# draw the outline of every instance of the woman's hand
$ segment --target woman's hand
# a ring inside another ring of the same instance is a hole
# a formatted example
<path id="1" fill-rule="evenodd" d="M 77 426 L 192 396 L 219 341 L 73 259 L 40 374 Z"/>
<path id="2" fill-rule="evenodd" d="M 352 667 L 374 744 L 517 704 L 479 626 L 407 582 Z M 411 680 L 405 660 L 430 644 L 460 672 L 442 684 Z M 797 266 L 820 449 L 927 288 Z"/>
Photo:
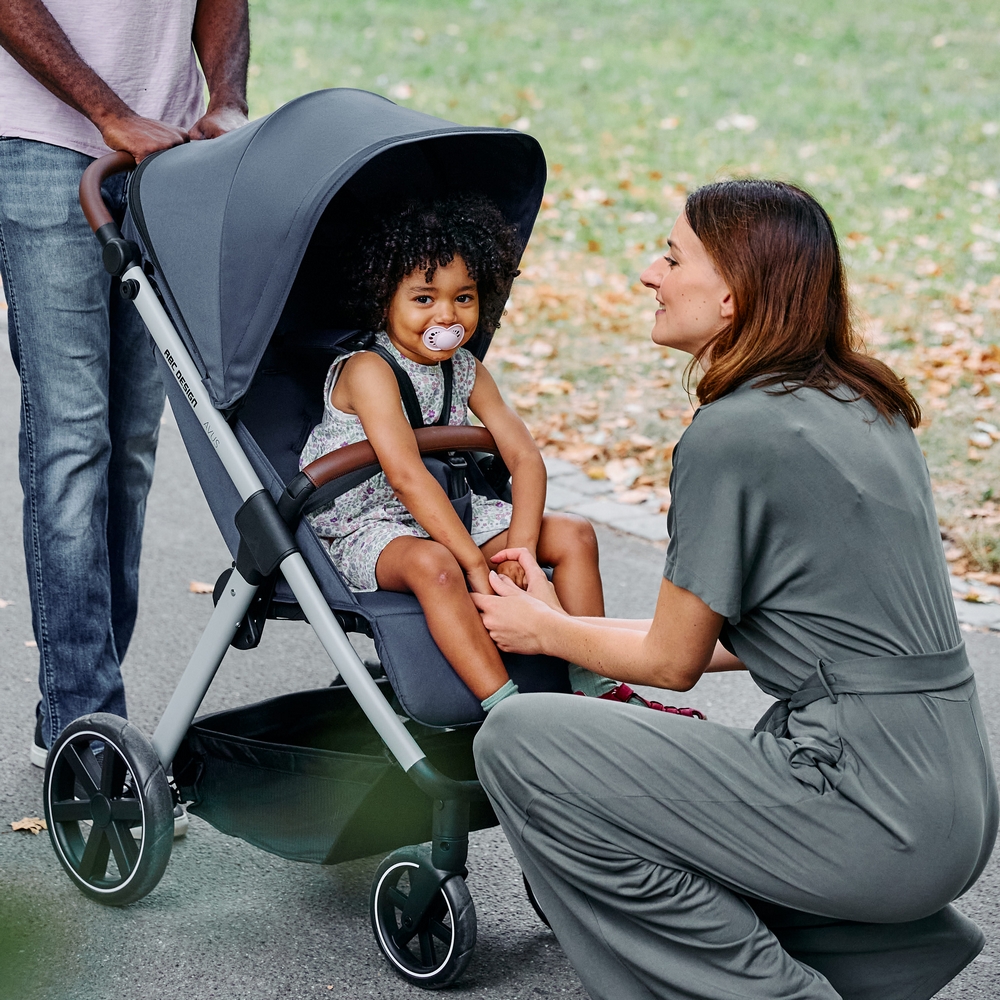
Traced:
<path id="1" fill-rule="evenodd" d="M 489 578 L 497 596 L 472 593 L 472 600 L 481 614 L 483 623 L 495 643 L 501 651 L 529 654 L 543 654 L 542 639 L 547 630 L 547 625 L 556 614 L 554 609 L 519 589 L 512 581 L 494 572 Z"/>
<path id="2" fill-rule="evenodd" d="M 531 552 L 527 548 L 519 547 L 505 549 L 495 554 L 490 561 L 497 565 L 497 573 L 502 574 L 531 596 L 558 612 L 565 613 L 559 601 L 553 586 Z M 495 584 L 493 588 L 497 594 L 504 594 L 508 592 L 498 590 Z M 506 567 L 516 568 L 515 572 L 507 571 Z"/>

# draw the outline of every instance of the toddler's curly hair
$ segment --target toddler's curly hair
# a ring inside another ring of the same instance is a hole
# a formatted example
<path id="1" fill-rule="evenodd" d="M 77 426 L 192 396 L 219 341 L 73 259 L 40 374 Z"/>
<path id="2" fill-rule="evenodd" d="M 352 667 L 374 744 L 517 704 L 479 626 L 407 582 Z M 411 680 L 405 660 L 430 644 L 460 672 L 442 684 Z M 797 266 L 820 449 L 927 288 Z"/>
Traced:
<path id="1" fill-rule="evenodd" d="M 446 266 L 457 256 L 461 257 L 477 287 L 480 303 L 479 329 L 491 335 L 499 325 L 513 279 L 519 274 L 520 247 L 515 226 L 508 223 L 494 203 L 482 195 L 462 194 L 431 201 L 411 202 L 379 218 L 363 233 L 347 264 L 349 290 L 345 304 L 354 321 L 367 330 L 384 330 L 390 301 L 405 276 L 423 267 L 428 284 L 439 266 Z"/>

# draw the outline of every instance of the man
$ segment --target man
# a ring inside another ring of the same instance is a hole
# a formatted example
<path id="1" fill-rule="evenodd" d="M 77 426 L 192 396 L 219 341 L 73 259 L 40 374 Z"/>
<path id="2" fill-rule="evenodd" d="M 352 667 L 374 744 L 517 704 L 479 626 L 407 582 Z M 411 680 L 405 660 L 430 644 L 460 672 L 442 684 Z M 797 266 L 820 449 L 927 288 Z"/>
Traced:
<path id="1" fill-rule="evenodd" d="M 164 395 L 146 333 L 134 306 L 118 297 L 117 284 L 102 268 L 100 248 L 77 203 L 80 177 L 93 158 L 114 150 L 127 150 L 137 159 L 189 140 L 211 139 L 247 122 L 246 75 L 249 49 L 248 0 L 18 0 L 0 0 L 0 270 L 7 299 L 10 348 L 21 379 L 20 479 L 24 495 L 23 527 L 34 633 L 39 651 L 41 696 L 30 760 L 41 767 L 60 730 L 80 715 L 101 711 L 126 716 L 125 696 L 120 669 L 135 623 L 141 535 Z M 124 175 L 105 184 L 104 195 L 117 221 L 124 215 Z"/>

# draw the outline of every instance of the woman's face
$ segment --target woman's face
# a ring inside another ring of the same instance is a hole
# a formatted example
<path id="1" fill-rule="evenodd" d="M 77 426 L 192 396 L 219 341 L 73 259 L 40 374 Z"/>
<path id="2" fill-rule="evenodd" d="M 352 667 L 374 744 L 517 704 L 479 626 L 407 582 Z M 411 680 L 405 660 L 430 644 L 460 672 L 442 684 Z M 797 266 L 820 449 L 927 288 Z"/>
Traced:
<path id="1" fill-rule="evenodd" d="M 657 344 L 696 354 L 727 326 L 733 315 L 732 296 L 705 248 L 688 223 L 686 215 L 682 214 L 675 223 L 670 235 L 667 254 L 654 262 L 639 276 L 642 283 L 655 291 L 658 306 L 650 338 Z M 709 358 L 703 358 L 706 368 Z"/>

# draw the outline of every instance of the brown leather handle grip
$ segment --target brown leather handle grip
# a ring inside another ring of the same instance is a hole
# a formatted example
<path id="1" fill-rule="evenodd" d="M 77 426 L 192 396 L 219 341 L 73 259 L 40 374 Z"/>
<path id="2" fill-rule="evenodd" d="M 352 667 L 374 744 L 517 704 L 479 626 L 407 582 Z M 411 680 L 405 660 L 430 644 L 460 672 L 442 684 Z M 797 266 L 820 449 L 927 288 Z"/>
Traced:
<path id="1" fill-rule="evenodd" d="M 454 450 L 499 452 L 494 439 L 486 428 L 475 426 L 433 426 L 415 430 L 418 447 L 422 454 Z M 306 466 L 302 471 L 317 488 L 346 474 L 373 464 L 378 464 L 378 459 L 369 441 L 365 440 L 328 453 Z"/>
<path id="2" fill-rule="evenodd" d="M 92 230 L 96 233 L 101 227 L 114 221 L 102 197 L 101 188 L 104 181 L 115 174 L 132 170 L 136 165 L 134 157 L 126 151 L 117 151 L 105 155 L 97 159 L 85 170 L 80 182 L 79 197 L 84 214 Z"/>

